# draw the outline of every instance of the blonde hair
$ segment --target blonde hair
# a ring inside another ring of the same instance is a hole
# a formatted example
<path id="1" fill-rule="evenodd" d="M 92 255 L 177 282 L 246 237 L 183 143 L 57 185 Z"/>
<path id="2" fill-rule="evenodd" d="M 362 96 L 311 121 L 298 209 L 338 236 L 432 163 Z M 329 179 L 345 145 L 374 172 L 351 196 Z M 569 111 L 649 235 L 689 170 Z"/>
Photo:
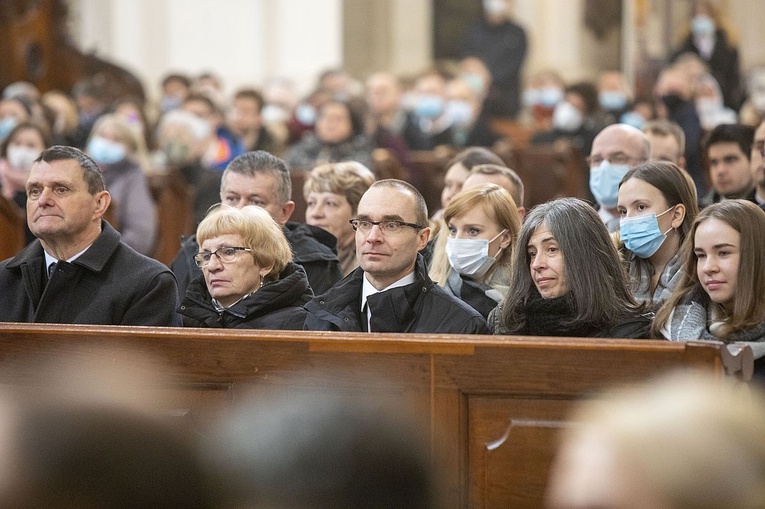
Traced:
<path id="1" fill-rule="evenodd" d="M 485 279 L 492 273 L 503 268 L 509 272 L 512 258 L 513 245 L 520 229 L 520 220 L 515 202 L 510 194 L 504 189 L 491 183 L 481 185 L 459 192 L 450 202 L 445 210 L 434 248 L 433 258 L 430 265 L 429 276 L 441 286 L 445 286 L 452 269 L 445 252 L 446 239 L 449 235 L 448 225 L 450 221 L 480 207 L 495 221 L 500 230 L 506 230 L 511 235 L 513 242 L 505 248 L 497 261 Z"/>
<path id="2" fill-rule="evenodd" d="M 145 140 L 136 129 L 130 126 L 123 118 L 116 114 L 112 113 L 103 115 L 98 119 L 94 125 L 88 140 L 99 135 L 100 130 L 109 127 L 116 131 L 120 139 L 121 143 L 125 144 L 130 158 L 136 162 L 144 173 L 148 174 L 152 173 Z"/>
<path id="3" fill-rule="evenodd" d="M 303 187 L 303 194 L 306 199 L 311 192 L 327 192 L 344 196 L 350 205 L 352 214 L 356 213 L 361 197 L 375 181 L 374 173 L 361 163 L 350 161 L 319 165 L 312 170 Z"/>
<path id="4" fill-rule="evenodd" d="M 634 480 L 644 480 L 643 489 L 649 490 L 672 508 L 712 508 L 749 509 L 762 508 L 765 496 L 765 397 L 756 386 L 743 387 L 707 373 L 679 371 L 640 385 L 621 389 L 580 405 L 571 420 L 579 424 L 565 431 L 560 457 L 552 471 L 550 495 L 557 499 L 570 495 L 562 465 L 574 470 L 578 463 L 565 461 L 581 442 L 589 437 L 598 437 L 598 441 L 608 445 L 617 468 Z"/>
<path id="5" fill-rule="evenodd" d="M 243 246 L 252 249 L 251 254 L 259 267 L 267 267 L 273 264 L 271 271 L 263 278 L 268 281 L 277 280 L 278 276 L 292 259 L 292 251 L 282 229 L 266 210 L 256 206 L 247 206 L 241 209 L 222 205 L 212 210 L 208 214 L 199 224 L 196 234 L 199 245 L 203 244 L 208 239 L 228 234 L 239 235 L 243 238 Z"/>
<path id="6" fill-rule="evenodd" d="M 683 275 L 680 281 L 668 299 L 657 312 L 652 328 L 653 335 L 661 338 L 661 331 L 671 319 L 673 309 L 689 295 L 700 295 L 705 305 L 711 302 L 699 279 L 697 269 L 697 256 L 694 252 L 695 234 L 700 224 L 709 219 L 718 219 L 738 232 L 740 236 L 740 254 L 738 276 L 734 297 L 733 308 L 725 325 L 719 330 L 723 339 L 738 332 L 752 328 L 765 321 L 765 299 L 763 295 L 761 285 L 765 277 L 765 248 L 762 243 L 765 233 L 765 212 L 749 200 L 732 199 L 709 205 L 697 215 L 681 249 L 683 253 L 682 267 Z"/>

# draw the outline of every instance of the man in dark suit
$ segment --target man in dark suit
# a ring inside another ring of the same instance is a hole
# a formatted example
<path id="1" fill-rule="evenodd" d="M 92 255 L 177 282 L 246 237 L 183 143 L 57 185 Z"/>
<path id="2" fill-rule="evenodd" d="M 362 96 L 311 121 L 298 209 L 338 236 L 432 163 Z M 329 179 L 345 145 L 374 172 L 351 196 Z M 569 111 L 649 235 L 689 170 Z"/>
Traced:
<path id="1" fill-rule="evenodd" d="M 38 238 L 13 258 L 0 263 L 0 321 L 16 322 L 71 323 L 115 325 L 180 326 L 181 318 L 175 311 L 179 304 L 177 285 L 171 272 L 161 263 L 139 254 L 121 241 L 119 233 L 102 219 L 111 201 L 100 170 L 94 161 L 78 149 L 62 146 L 54 146 L 44 151 L 33 164 L 26 186 L 27 196 L 27 220 L 30 230 Z"/>

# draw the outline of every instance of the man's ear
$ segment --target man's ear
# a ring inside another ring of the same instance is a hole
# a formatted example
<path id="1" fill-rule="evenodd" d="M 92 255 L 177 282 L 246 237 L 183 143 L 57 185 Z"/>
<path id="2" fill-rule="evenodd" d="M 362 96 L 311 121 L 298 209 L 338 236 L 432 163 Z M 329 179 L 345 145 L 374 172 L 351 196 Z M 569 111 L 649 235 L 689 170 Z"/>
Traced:
<path id="1" fill-rule="evenodd" d="M 430 227 L 422 228 L 418 233 L 418 244 L 417 251 L 423 250 L 427 244 L 430 238 L 431 231 Z"/>
<path id="2" fill-rule="evenodd" d="M 108 191 L 104 191 L 98 192 L 95 196 L 96 202 L 96 206 L 94 212 L 94 217 L 100 219 L 104 216 L 111 202 L 111 197 Z"/>
<path id="3" fill-rule="evenodd" d="M 294 211 L 295 207 L 294 201 L 288 201 L 282 206 L 281 211 L 281 216 L 279 224 L 283 226 L 289 219 Z"/>

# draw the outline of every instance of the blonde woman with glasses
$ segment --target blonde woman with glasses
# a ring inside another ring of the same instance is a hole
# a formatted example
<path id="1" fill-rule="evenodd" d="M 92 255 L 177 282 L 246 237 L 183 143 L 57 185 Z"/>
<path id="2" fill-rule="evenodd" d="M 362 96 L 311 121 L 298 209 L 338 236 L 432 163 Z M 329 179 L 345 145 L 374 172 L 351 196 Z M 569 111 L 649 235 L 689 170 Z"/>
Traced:
<path id="1" fill-rule="evenodd" d="M 210 212 L 197 229 L 199 251 L 194 260 L 204 273 L 190 283 L 180 309 L 186 327 L 210 327 L 301 330 L 306 312 L 301 308 L 313 295 L 303 268 L 293 262 L 291 249 L 280 227 L 266 211 L 260 207 L 250 206 L 239 209 L 224 206 Z"/>

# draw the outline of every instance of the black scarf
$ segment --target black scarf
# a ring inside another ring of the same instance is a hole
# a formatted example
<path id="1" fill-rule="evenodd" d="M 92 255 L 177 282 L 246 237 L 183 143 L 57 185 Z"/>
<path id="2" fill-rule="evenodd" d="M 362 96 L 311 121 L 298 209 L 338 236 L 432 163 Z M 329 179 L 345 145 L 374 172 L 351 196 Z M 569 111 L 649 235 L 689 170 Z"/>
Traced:
<path id="1" fill-rule="evenodd" d="M 534 287 L 525 308 L 526 324 L 522 334 L 537 336 L 590 337 L 596 335 L 599 328 L 593 324 L 571 323 L 575 316 L 575 311 L 569 303 L 566 296 L 547 299 L 543 298 Z"/>

